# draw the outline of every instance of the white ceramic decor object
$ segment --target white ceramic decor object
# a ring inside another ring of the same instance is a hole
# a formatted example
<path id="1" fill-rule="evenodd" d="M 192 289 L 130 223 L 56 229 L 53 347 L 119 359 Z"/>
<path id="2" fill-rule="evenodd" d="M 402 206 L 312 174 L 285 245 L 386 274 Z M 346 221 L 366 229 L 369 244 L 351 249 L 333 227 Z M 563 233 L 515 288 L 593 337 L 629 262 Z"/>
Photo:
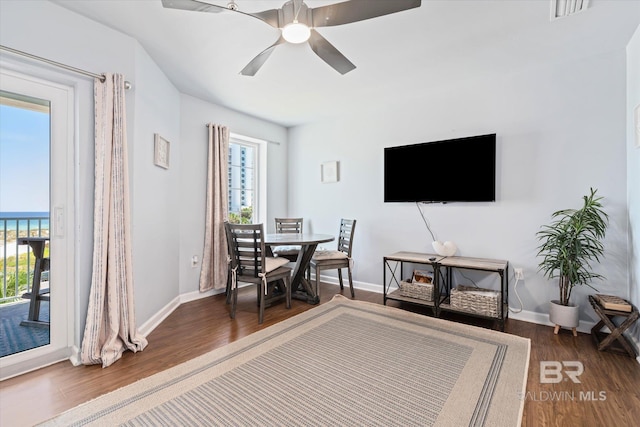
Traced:
<path id="1" fill-rule="evenodd" d="M 568 328 L 576 328 L 579 324 L 579 305 L 574 305 L 564 306 L 557 300 L 551 300 L 550 305 L 549 318 L 551 323 Z"/>
<path id="2" fill-rule="evenodd" d="M 455 254 L 457 250 L 456 244 L 450 241 L 445 241 L 444 243 L 440 241 L 433 241 L 432 244 L 434 250 L 438 255 L 445 256 L 451 256 Z"/>

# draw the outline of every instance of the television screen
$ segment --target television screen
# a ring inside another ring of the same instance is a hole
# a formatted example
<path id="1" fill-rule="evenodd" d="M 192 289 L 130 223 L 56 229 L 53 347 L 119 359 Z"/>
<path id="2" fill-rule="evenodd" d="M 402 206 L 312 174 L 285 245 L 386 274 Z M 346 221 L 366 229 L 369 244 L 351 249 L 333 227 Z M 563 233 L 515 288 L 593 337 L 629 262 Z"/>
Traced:
<path id="1" fill-rule="evenodd" d="M 384 202 L 486 202 L 495 201 L 496 138 L 496 134 L 484 135 L 394 147 L 384 148 Z"/>

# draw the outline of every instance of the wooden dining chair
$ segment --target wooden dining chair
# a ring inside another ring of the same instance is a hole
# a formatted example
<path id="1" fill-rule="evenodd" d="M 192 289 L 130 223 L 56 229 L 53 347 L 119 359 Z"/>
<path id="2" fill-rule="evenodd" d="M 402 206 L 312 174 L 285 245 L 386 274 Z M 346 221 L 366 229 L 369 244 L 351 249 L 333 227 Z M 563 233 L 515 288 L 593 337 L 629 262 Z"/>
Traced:
<path id="1" fill-rule="evenodd" d="M 259 324 L 263 324 L 265 304 L 269 287 L 281 282 L 284 286 L 287 309 L 291 307 L 291 269 L 284 266 L 289 261 L 283 258 L 266 257 L 263 224 L 232 224 L 225 221 L 225 232 L 227 238 L 230 258 L 231 288 L 231 306 L 230 317 L 235 319 L 238 289 L 238 282 L 246 282 L 258 285 Z"/>
<path id="2" fill-rule="evenodd" d="M 226 296 L 226 304 L 230 304 L 232 295 L 232 287 L 233 283 L 232 278 L 232 262 L 234 254 L 233 244 L 232 240 L 229 236 L 227 229 L 227 222 L 225 221 L 223 225 L 224 230 L 225 234 L 225 238 L 227 245 L 227 277 L 225 294 Z"/>
<path id="3" fill-rule="evenodd" d="M 291 233 L 302 234 L 303 230 L 303 218 L 275 218 L 276 233 Z M 285 258 L 292 262 L 296 261 L 301 248 L 300 246 L 293 245 L 291 246 L 277 246 L 272 248 L 273 256 Z"/>
<path id="4" fill-rule="evenodd" d="M 356 219 L 341 219 L 337 250 L 316 250 L 310 262 L 310 269 L 315 271 L 315 294 L 319 296 L 320 286 L 320 274 L 321 270 L 337 269 L 340 287 L 341 291 L 343 288 L 342 268 L 347 268 L 351 297 L 355 298 L 352 277 L 352 247 L 356 223 Z"/>

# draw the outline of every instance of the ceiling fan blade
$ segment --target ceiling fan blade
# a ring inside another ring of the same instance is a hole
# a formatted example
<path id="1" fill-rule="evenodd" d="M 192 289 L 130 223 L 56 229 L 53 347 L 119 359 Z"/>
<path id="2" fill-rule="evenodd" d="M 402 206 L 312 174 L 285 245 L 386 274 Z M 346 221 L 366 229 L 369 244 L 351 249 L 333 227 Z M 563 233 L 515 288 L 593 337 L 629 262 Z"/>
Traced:
<path id="1" fill-rule="evenodd" d="M 418 7 L 421 5 L 421 0 L 351 0 L 340 3 L 323 6 L 311 9 L 313 27 L 335 26 L 369 19 L 394 13 Z"/>
<path id="2" fill-rule="evenodd" d="M 229 10 L 226 7 L 214 5 L 196 0 L 162 0 L 163 7 L 184 10 L 206 12 L 218 13 L 225 10 Z"/>
<path id="3" fill-rule="evenodd" d="M 278 45 L 286 42 L 281 35 L 278 40 L 273 44 L 264 50 L 254 58 L 241 70 L 240 74 L 247 76 L 254 76 L 266 61 L 273 51 Z"/>
<path id="4" fill-rule="evenodd" d="M 251 16 L 252 16 L 261 20 L 275 28 L 280 28 L 279 12 L 278 8 L 264 11 L 252 13 L 244 13 Z"/>
<path id="5" fill-rule="evenodd" d="M 316 54 L 330 66 L 343 75 L 356 68 L 356 66 L 352 63 L 330 43 L 314 29 L 311 29 L 311 35 L 309 39 L 309 45 Z"/>
<path id="6" fill-rule="evenodd" d="M 162 0 L 163 7 L 168 8 L 183 10 L 203 12 L 218 13 L 224 11 L 228 11 L 242 14 L 256 18 L 276 28 L 279 28 L 278 11 L 277 9 L 268 10 L 261 12 L 253 13 L 249 13 L 223 6 L 214 5 L 197 0 Z"/>

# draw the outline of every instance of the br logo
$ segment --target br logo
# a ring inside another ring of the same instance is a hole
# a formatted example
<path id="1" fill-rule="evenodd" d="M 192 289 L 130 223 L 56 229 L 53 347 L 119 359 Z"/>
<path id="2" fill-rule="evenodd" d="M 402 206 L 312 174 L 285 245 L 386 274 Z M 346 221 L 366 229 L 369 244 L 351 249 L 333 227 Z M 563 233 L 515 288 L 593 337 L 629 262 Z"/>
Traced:
<path id="1" fill-rule="evenodd" d="M 562 382 L 565 376 L 575 383 L 580 383 L 579 376 L 585 371 L 582 363 L 578 361 L 540 361 L 540 383 L 558 383 Z"/>

